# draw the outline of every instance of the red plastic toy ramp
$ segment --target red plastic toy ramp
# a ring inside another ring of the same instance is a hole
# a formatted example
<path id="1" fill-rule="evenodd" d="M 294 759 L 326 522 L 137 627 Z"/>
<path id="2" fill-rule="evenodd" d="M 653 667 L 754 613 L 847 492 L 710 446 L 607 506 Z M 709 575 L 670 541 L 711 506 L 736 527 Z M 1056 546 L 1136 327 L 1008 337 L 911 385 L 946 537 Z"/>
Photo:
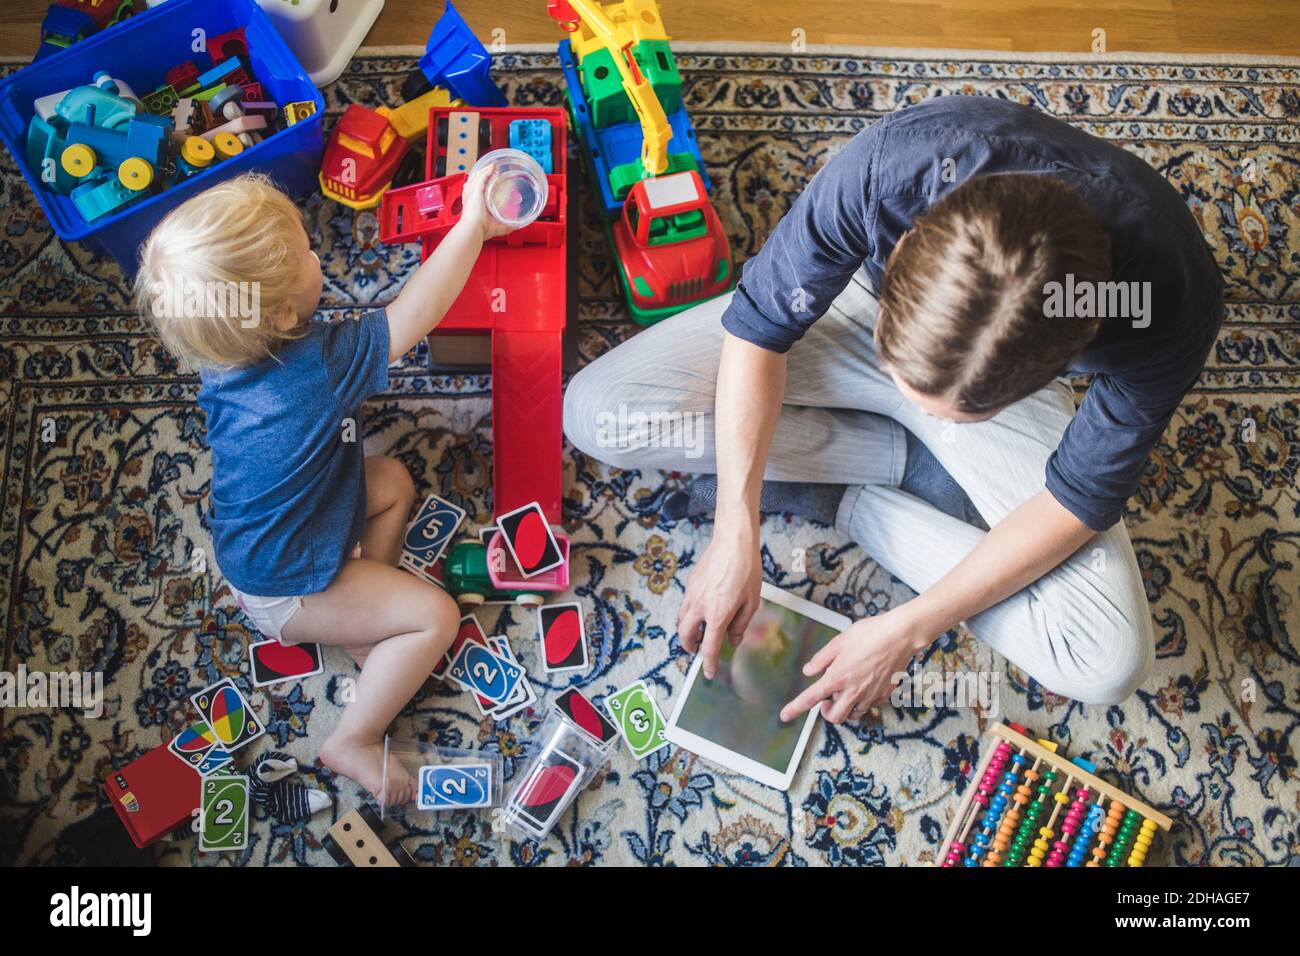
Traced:
<path id="1" fill-rule="evenodd" d="M 558 331 L 535 332 L 513 331 L 493 334 L 492 362 L 493 441 L 495 514 L 503 514 L 537 500 L 550 524 L 562 523 L 562 468 L 558 467 L 562 445 L 562 334 Z"/>

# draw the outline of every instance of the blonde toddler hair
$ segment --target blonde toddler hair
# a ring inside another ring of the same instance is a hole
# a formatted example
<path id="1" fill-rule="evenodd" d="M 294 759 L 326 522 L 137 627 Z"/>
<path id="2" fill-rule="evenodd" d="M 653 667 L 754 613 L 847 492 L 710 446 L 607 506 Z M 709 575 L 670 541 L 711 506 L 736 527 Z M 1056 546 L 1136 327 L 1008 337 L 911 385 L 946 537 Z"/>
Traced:
<path id="1" fill-rule="evenodd" d="M 164 346 L 185 366 L 229 368 L 251 364 L 272 354 L 282 341 L 301 336 L 302 328 L 278 329 L 274 319 L 294 310 L 302 279 L 295 249 L 304 220 L 292 201 L 261 174 L 243 174 L 208 189 L 172 210 L 151 233 L 142 247 L 134 294 L 137 311 L 151 322 Z"/>

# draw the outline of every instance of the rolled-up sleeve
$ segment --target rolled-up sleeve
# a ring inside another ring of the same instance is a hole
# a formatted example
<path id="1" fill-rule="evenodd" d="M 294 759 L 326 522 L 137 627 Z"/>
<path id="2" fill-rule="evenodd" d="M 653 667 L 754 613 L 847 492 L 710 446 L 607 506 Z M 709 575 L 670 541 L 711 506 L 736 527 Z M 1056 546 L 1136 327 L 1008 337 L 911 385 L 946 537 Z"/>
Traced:
<path id="1" fill-rule="evenodd" d="M 731 334 L 771 351 L 786 352 L 829 307 L 864 261 L 873 254 L 871 238 L 872 182 L 882 135 L 879 123 L 861 132 L 816 174 L 760 250 L 744 267 L 733 298 L 722 318 L 723 327 Z"/>

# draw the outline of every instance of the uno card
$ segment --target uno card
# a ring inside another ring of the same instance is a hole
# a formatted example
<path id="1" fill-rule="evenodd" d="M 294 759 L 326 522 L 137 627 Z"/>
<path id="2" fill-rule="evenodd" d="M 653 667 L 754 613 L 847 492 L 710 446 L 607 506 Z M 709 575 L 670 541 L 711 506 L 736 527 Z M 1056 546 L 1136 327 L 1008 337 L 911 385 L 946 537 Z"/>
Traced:
<path id="1" fill-rule="evenodd" d="M 645 681 L 639 680 L 618 691 L 605 701 L 606 708 L 635 759 L 639 760 L 667 745 L 666 723 Z"/>
<path id="2" fill-rule="evenodd" d="M 191 699 L 203 720 L 210 726 L 216 743 L 227 751 L 232 752 L 265 733 L 261 721 L 230 678 L 224 679 L 194 695 Z"/>
<path id="3" fill-rule="evenodd" d="M 460 625 L 457 633 L 443 659 L 433 671 L 433 676 L 439 679 L 445 678 L 447 671 L 455 657 L 467 641 L 471 641 L 485 647 L 489 647 L 487 637 L 481 626 L 473 614 L 468 614 L 460 619 Z"/>
<path id="4" fill-rule="evenodd" d="M 562 714 L 599 744 L 603 745 L 618 736 L 618 730 L 604 715 L 599 712 L 583 694 L 575 688 L 566 691 L 557 698 L 554 705 Z"/>
<path id="5" fill-rule="evenodd" d="M 166 747 L 169 751 L 192 768 L 196 769 L 200 767 L 208 756 L 216 748 L 217 742 L 207 721 L 199 720 L 175 736 Z"/>
<path id="6" fill-rule="evenodd" d="M 235 774 L 219 773 L 203 779 L 201 786 L 199 849 L 203 852 L 241 850 L 248 846 L 249 781 L 247 777 Z"/>
<path id="7" fill-rule="evenodd" d="M 536 703 L 537 697 L 525 673 L 510 698 L 489 711 L 487 715 L 498 721 L 504 720 L 523 709 Z M 491 648 L 502 657 L 516 664 L 519 664 L 505 635 L 489 638 Z"/>
<path id="8" fill-rule="evenodd" d="M 547 832 L 580 785 L 586 768 L 580 763 L 559 750 L 550 750 L 543 755 L 537 766 L 513 797 L 510 808 L 511 816 L 541 837 Z"/>
<path id="9" fill-rule="evenodd" d="M 456 764 L 422 766 L 419 770 L 417 800 L 418 808 L 424 810 L 460 809 L 492 806 L 492 780 L 491 765 L 487 763 L 462 763 Z"/>
<path id="10" fill-rule="evenodd" d="M 543 669 L 550 674 L 586 669 L 589 665 L 582 604 L 576 602 L 560 604 L 544 605 L 538 607 L 539 634 L 541 643 L 541 656 Z"/>
<path id="11" fill-rule="evenodd" d="M 438 584 L 442 584 L 434 570 L 449 542 L 467 514 L 463 509 L 435 495 L 429 495 L 408 527 L 403 540 L 403 549 L 399 562 L 401 566 Z"/>
<path id="12" fill-rule="evenodd" d="M 539 504 L 534 502 L 501 516 L 497 522 L 506 546 L 524 578 L 528 578 L 560 566 L 564 563 L 563 555 Z"/>
<path id="13" fill-rule="evenodd" d="M 509 698 L 523 675 L 521 668 L 483 646 L 468 640 L 461 648 L 447 673 L 454 680 L 472 693 L 480 694 L 494 704 L 500 704 Z"/>
<path id="14" fill-rule="evenodd" d="M 320 646 L 314 643 L 304 643 L 287 646 L 276 640 L 265 640 L 252 644 L 249 650 L 250 670 L 253 686 L 260 687 L 315 675 L 323 671 L 322 657 Z"/>
<path id="15" fill-rule="evenodd" d="M 202 761 L 196 768 L 200 776 L 206 777 L 216 772 L 228 772 L 232 769 L 228 766 L 233 763 L 233 756 L 227 751 L 218 746 L 213 746 Z"/>

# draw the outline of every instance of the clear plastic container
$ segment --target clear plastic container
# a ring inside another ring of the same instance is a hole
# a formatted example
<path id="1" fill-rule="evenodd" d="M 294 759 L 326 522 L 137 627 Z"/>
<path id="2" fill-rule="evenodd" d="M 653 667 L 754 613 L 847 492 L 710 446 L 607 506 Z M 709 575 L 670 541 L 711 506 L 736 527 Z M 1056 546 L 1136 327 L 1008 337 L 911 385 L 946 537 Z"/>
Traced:
<path id="1" fill-rule="evenodd" d="M 385 737 L 384 766 L 384 785 L 379 795 L 380 819 L 396 816 L 411 821 L 417 813 L 427 820 L 424 814 L 451 811 L 472 811 L 496 806 L 501 803 L 503 763 L 500 753 L 444 747 L 422 742 Z M 399 764 L 415 784 L 413 799 L 397 801 L 387 793 L 387 784 L 390 774 L 389 761 Z"/>
<path id="2" fill-rule="evenodd" d="M 487 153 L 479 159 L 471 170 L 471 176 L 480 167 L 491 165 L 495 168 L 490 175 L 485 188 L 486 207 L 489 214 L 502 223 L 517 229 L 534 222 L 545 208 L 548 187 L 545 173 L 533 157 L 519 150 L 504 148 Z"/>
<path id="3" fill-rule="evenodd" d="M 581 792 L 612 758 L 618 739 L 603 745 L 573 724 L 557 710 L 552 709 L 533 739 L 534 752 L 521 772 L 517 774 L 512 790 L 501 807 L 493 811 L 493 816 L 501 822 L 536 839 L 545 838 Z"/>

